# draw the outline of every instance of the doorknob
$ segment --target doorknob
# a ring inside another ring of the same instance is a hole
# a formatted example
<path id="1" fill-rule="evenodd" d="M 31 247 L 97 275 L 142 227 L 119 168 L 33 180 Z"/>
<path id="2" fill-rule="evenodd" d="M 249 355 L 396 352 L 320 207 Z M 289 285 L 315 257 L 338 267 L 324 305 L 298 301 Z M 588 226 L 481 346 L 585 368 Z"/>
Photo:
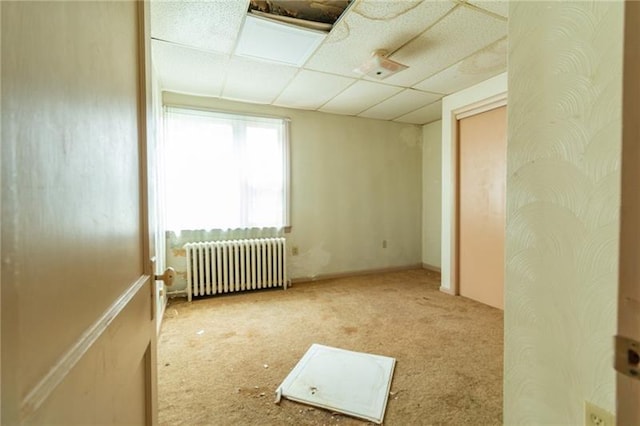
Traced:
<path id="1" fill-rule="evenodd" d="M 175 275 L 176 273 L 174 268 L 170 267 L 168 267 L 162 275 L 156 275 L 155 274 L 154 279 L 158 281 L 163 281 L 165 285 L 170 286 L 172 286 L 174 281 Z"/>

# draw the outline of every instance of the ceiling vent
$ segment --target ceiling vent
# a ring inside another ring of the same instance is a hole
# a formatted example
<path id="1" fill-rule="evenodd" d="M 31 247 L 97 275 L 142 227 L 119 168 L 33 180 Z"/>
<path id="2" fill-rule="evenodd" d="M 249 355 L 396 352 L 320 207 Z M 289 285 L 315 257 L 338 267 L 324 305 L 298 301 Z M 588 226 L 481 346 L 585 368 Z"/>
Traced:
<path id="1" fill-rule="evenodd" d="M 372 54 L 370 59 L 354 70 L 354 71 L 376 79 L 382 80 L 408 68 L 408 66 L 401 64 L 390 59 L 386 56 L 387 52 L 384 50 L 375 50 Z"/>

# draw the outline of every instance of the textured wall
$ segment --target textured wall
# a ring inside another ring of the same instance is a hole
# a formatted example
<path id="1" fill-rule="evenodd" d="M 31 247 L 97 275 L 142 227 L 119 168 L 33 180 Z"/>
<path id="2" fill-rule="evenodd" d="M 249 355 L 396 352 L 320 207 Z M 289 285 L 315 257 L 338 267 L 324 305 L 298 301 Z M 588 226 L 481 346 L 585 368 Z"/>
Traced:
<path id="1" fill-rule="evenodd" d="M 422 186 L 422 261 L 424 265 L 440 268 L 441 264 L 441 224 L 442 180 L 442 160 L 441 156 L 442 148 L 442 121 L 437 121 L 423 126 Z"/>
<path id="2" fill-rule="evenodd" d="M 310 278 L 330 274 L 421 264 L 421 166 L 422 132 L 419 126 L 368 119 L 250 104 L 170 93 L 164 93 L 164 103 L 198 106 L 230 111 L 286 116 L 291 117 L 291 233 L 287 234 L 289 248 L 296 245 L 300 255 L 288 258 L 289 274 L 291 278 Z M 387 248 L 382 247 L 382 240 L 387 240 Z"/>
<path id="3" fill-rule="evenodd" d="M 612 337 L 615 333 L 616 312 L 621 119 L 622 2 L 514 2 L 510 4 L 509 35 L 509 125 L 507 207 L 504 423 L 510 424 L 583 424 L 583 404 L 586 399 L 610 411 L 615 409 Z"/>

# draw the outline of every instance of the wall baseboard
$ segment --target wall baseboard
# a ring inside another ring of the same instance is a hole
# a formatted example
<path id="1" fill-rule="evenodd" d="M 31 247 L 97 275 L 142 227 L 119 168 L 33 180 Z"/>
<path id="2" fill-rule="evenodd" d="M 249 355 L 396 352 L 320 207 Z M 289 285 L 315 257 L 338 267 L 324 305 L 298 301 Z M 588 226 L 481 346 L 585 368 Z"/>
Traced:
<path id="1" fill-rule="evenodd" d="M 434 272 L 441 273 L 441 268 L 436 266 L 431 265 L 423 262 L 422 265 L 422 269 L 425 269 Z"/>
<path id="2" fill-rule="evenodd" d="M 299 277 L 290 279 L 292 284 L 319 281 L 332 279 L 343 278 L 367 275 L 396 272 L 419 269 L 422 269 L 422 264 L 412 264 L 403 266 L 373 269 L 352 271 L 330 274 L 322 274 L 312 277 Z"/>
<path id="3" fill-rule="evenodd" d="M 452 290 L 448 288 L 442 287 L 442 286 L 438 289 L 442 292 L 452 296 L 457 296 L 457 294 Z"/>
<path id="4" fill-rule="evenodd" d="M 166 287 L 164 290 L 164 294 L 163 298 L 162 296 L 160 314 L 159 312 L 158 317 L 156 320 L 156 336 L 160 335 L 161 328 L 168 301 L 168 298 L 166 294 Z"/>

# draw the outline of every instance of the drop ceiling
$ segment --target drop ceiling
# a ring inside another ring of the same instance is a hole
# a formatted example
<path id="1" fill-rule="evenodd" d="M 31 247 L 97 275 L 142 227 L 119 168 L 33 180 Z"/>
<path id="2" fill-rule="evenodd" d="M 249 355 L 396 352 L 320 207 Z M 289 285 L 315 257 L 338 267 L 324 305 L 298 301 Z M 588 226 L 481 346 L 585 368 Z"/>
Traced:
<path id="1" fill-rule="evenodd" d="M 440 119 L 442 97 L 483 81 L 506 70 L 508 2 L 504 1 L 442 0 L 438 1 L 376 0 L 354 0 L 311 56 L 300 67 L 237 56 L 234 52 L 249 6 L 249 0 L 221 0 L 194 2 L 178 2 L 153 0 L 151 4 L 152 59 L 163 90 L 222 98 L 231 100 L 416 124 L 424 124 Z M 410 67 L 381 81 L 353 72 L 377 49 L 387 50 L 391 59 Z M 320 6 L 332 0 L 309 0 L 310 6 Z"/>

